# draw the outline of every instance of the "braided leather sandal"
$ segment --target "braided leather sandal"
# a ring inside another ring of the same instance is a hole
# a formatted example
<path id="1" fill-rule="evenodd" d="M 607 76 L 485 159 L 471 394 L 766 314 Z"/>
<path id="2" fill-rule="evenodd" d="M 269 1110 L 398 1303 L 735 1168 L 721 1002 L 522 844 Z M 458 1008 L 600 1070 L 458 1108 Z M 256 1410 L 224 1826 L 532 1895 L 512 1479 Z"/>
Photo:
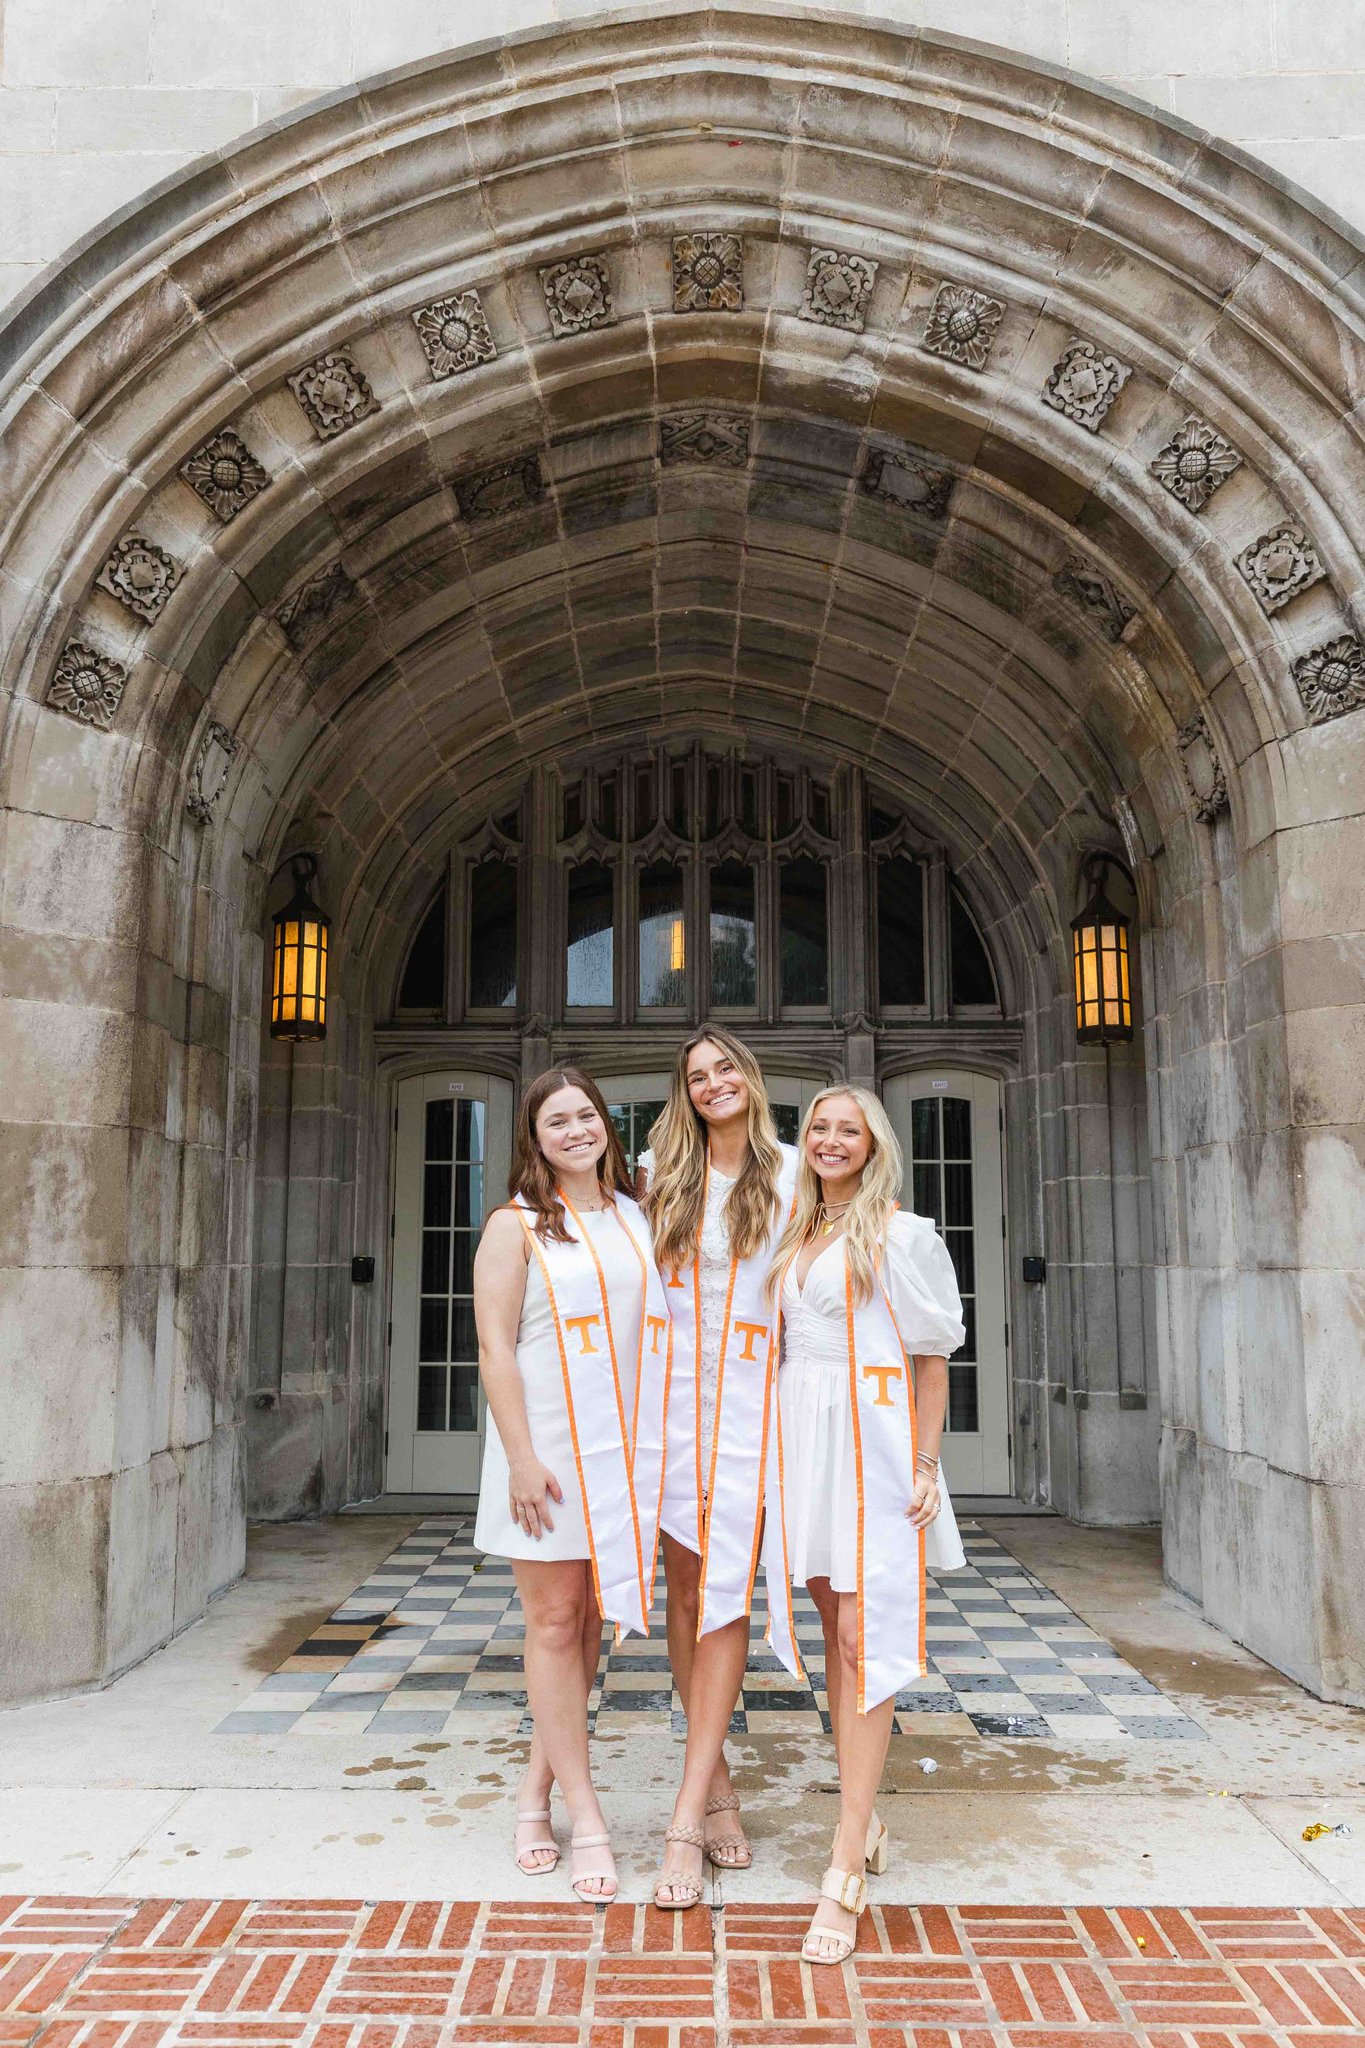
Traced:
<path id="1" fill-rule="evenodd" d="M 551 1833 L 549 1840 L 521 1844 L 515 1850 L 515 1860 L 519 1869 L 526 1875 L 547 1875 L 558 1866 L 561 1852 Z M 517 1834 L 523 1825 L 546 1824 L 547 1828 L 551 1820 L 551 1813 L 548 1807 L 538 1811 L 518 1811 L 515 1817 Z M 524 1859 L 534 1855 L 548 1856 L 548 1862 L 530 1863 Z"/>
<path id="2" fill-rule="evenodd" d="M 739 1838 L 725 1838 L 715 1841 L 708 1838 L 705 1844 L 705 1853 L 713 1867 L 721 1869 L 746 1869 L 752 1865 L 752 1847 L 741 1830 Z M 714 1798 L 705 1808 L 705 1818 L 724 1812 L 740 1812 L 740 1800 L 738 1795 L 732 1793 Z"/>
<path id="3" fill-rule="evenodd" d="M 702 1884 L 690 1877 L 661 1874 L 654 1887 L 654 1905 L 660 1910 L 686 1910 L 698 1905 L 702 1896 Z M 665 1834 L 665 1843 L 686 1843 L 700 1849 L 706 1847 L 703 1829 L 670 1825 Z M 681 1896 L 660 1896 L 665 1887 Z"/>
<path id="4" fill-rule="evenodd" d="M 820 1965 L 843 1964 L 853 1952 L 856 1942 L 856 1928 L 852 1938 L 813 1920 L 803 1942 L 800 1956 L 809 1963 Z M 842 1871 L 831 1867 L 823 1876 L 820 1889 L 822 1898 L 829 1899 L 856 1918 L 862 1914 L 866 1904 L 866 1880 L 862 1874 Z M 834 1953 L 820 1953 L 815 1943 L 834 1944 Z"/>

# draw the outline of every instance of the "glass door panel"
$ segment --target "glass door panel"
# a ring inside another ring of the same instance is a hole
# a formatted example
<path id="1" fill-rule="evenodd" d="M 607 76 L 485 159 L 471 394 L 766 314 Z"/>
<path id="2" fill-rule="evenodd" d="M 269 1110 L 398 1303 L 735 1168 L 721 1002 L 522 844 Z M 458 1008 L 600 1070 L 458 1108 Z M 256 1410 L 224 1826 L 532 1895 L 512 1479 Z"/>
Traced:
<path id="1" fill-rule="evenodd" d="M 416 1077 L 399 1085 L 395 1181 L 386 1489 L 395 1492 L 475 1494 L 478 1487 L 484 1425 L 473 1304 L 473 1260 L 485 1213 L 504 1197 L 510 1144 L 512 1093 L 509 1083 L 481 1075 L 444 1072 Z"/>

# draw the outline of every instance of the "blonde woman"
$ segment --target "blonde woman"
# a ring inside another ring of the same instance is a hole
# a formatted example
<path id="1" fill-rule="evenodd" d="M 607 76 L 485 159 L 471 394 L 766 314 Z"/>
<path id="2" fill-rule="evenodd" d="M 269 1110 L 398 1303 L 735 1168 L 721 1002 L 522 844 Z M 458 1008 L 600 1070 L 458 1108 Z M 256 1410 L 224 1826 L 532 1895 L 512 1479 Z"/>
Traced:
<path id="1" fill-rule="evenodd" d="M 780 1601 L 779 1586 L 804 1582 L 819 1611 L 825 1640 L 826 1676 L 841 1795 L 832 1859 L 801 1955 L 813 1963 L 840 1963 L 851 1953 L 866 1895 L 864 1868 L 884 1870 L 888 1836 L 873 1811 L 899 1690 L 924 1672 L 925 1554 L 940 1569 L 966 1562 L 937 1460 L 948 1395 L 947 1356 L 965 1340 L 960 1298 L 949 1253 L 932 1222 L 897 1208 L 903 1167 L 898 1142 L 879 1100 L 861 1087 L 833 1087 L 816 1097 L 802 1120 L 795 1211 L 774 1256 L 768 1291 L 781 1316 L 782 1359 L 770 1429 L 765 1557 L 771 1602 L 770 1641 L 787 1668 L 799 1673 L 790 1604 Z"/>
<path id="2" fill-rule="evenodd" d="M 543 1075 L 524 1093 L 517 1118 L 508 1204 L 488 1216 L 474 1262 L 474 1298 L 482 1378 L 489 1408 L 475 1540 L 478 1549 L 511 1559 L 525 1620 L 525 1677 L 535 1732 L 516 1811 L 516 1861 L 526 1875 L 549 1874 L 560 1860 L 549 1815 L 551 1786 L 557 1782 L 571 1816 L 571 1888 L 587 1902 L 614 1898 L 617 1884 L 609 1839 L 589 1767 L 587 1703 L 600 1655 L 603 1616 L 627 1631 L 645 1632 L 651 1594 L 661 1481 L 662 1424 L 667 1393 L 668 1315 L 644 1217 L 632 1197 L 626 1162 L 600 1092 L 587 1075 L 572 1066 Z"/>
<path id="3" fill-rule="evenodd" d="M 687 1753 L 654 1900 L 662 1909 L 688 1909 L 700 1900 L 704 1853 L 719 1868 L 746 1868 L 752 1859 L 722 1748 L 748 1657 L 750 1605 L 763 1516 L 763 1431 L 776 1364 L 775 1319 L 765 1293 L 771 1253 L 792 1206 L 796 1153 L 779 1142 L 757 1061 L 738 1038 L 714 1027 L 687 1041 L 679 1051 L 665 1109 L 651 1132 L 652 1150 L 642 1155 L 639 1184 L 672 1317 L 672 1367 L 661 1522 L 668 1591 L 667 1632 L 673 1675 L 687 1715 Z"/>

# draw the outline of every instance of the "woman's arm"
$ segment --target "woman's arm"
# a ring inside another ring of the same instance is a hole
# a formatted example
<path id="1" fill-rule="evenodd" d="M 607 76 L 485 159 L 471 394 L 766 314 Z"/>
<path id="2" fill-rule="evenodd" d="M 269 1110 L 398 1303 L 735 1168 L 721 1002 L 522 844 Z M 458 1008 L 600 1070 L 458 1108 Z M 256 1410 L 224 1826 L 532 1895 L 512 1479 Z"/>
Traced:
<path id="1" fill-rule="evenodd" d="M 484 1226 L 474 1264 L 474 1298 L 482 1385 L 509 1463 L 509 1499 L 513 1517 L 524 1531 L 539 1541 L 543 1530 L 553 1529 L 547 1500 L 562 1501 L 562 1491 L 554 1474 L 538 1459 L 530 1435 L 522 1377 L 516 1361 L 517 1337 L 524 1298 L 530 1250 L 523 1226 L 509 1207 L 493 1212 Z"/>

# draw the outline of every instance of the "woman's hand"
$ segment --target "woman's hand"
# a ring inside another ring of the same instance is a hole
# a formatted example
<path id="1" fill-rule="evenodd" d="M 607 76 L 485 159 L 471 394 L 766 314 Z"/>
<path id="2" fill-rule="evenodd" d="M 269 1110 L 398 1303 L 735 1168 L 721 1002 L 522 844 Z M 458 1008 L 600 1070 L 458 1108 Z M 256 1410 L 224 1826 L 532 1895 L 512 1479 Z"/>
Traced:
<path id="1" fill-rule="evenodd" d="M 926 1472 L 917 1471 L 912 1501 L 906 1513 L 916 1530 L 922 1530 L 938 1517 L 940 1506 L 940 1493 L 936 1477 Z"/>
<path id="2" fill-rule="evenodd" d="M 562 1491 L 553 1473 L 537 1458 L 530 1456 L 512 1465 L 509 1472 L 509 1502 L 513 1518 L 521 1529 L 538 1542 L 544 1531 L 551 1531 L 554 1525 L 548 1511 L 547 1500 L 562 1503 Z"/>

